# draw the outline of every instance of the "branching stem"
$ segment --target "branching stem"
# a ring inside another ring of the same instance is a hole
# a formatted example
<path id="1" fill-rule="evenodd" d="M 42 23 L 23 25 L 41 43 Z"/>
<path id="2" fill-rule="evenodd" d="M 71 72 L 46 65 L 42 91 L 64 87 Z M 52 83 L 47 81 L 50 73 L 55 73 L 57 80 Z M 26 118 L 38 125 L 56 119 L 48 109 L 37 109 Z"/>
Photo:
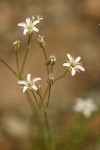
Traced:
<path id="1" fill-rule="evenodd" d="M 31 40 L 32 38 L 32 34 L 29 34 L 28 39 L 28 44 L 25 55 L 23 61 L 21 71 L 22 75 L 23 73 L 25 64 L 27 57 L 30 47 Z"/>

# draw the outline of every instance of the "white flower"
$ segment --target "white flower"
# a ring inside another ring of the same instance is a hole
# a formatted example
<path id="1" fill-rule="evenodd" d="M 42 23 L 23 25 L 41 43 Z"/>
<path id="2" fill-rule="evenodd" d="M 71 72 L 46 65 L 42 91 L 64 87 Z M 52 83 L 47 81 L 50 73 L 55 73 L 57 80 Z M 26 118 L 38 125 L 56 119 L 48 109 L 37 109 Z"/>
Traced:
<path id="1" fill-rule="evenodd" d="M 85 71 L 85 69 L 84 69 L 79 61 L 81 60 L 81 58 L 79 55 L 75 60 L 73 55 L 73 57 L 69 54 L 67 54 L 67 56 L 69 60 L 66 60 L 67 62 L 68 63 L 64 63 L 63 66 L 66 66 L 70 71 L 71 69 L 71 73 L 73 77 L 76 73 L 76 71 L 82 70 L 80 71 Z"/>
<path id="2" fill-rule="evenodd" d="M 86 118 L 89 118 L 91 116 L 92 112 L 93 112 L 97 110 L 97 106 L 93 101 L 91 98 L 89 98 L 85 100 L 81 99 L 83 98 L 78 98 L 76 101 L 75 105 L 74 105 L 73 109 L 75 112 L 79 112 L 83 114 Z"/>
<path id="3" fill-rule="evenodd" d="M 38 87 L 36 85 L 37 81 L 41 80 L 41 78 L 39 77 L 33 77 L 35 78 L 31 79 L 31 74 L 28 74 L 27 76 L 27 80 L 26 81 L 22 80 L 20 80 L 19 79 L 18 84 L 21 84 L 23 89 L 23 94 L 26 90 L 30 89 L 28 90 L 38 90 Z"/>
<path id="4" fill-rule="evenodd" d="M 23 27 L 23 31 L 24 29 L 23 34 L 25 35 L 27 33 L 31 34 L 32 33 L 35 31 L 36 32 L 40 31 L 39 30 L 37 27 L 37 25 L 40 21 L 42 19 L 37 19 L 39 18 L 35 19 L 34 17 L 34 20 L 29 18 L 26 18 L 26 23 L 22 22 L 24 23 L 20 23 L 17 25 Z"/>

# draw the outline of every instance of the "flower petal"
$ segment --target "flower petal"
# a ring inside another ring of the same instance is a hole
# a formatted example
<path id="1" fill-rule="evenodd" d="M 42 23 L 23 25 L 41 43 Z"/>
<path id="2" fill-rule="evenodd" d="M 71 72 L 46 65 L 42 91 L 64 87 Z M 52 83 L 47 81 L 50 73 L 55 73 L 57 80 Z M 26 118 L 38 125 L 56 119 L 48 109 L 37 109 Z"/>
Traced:
<path id="1" fill-rule="evenodd" d="M 63 66 L 68 66 L 69 68 L 70 64 L 68 63 L 64 63 Z"/>
<path id="2" fill-rule="evenodd" d="M 92 112 L 89 110 L 87 109 L 83 111 L 83 115 L 87 118 L 89 118 L 90 117 Z"/>
<path id="3" fill-rule="evenodd" d="M 32 26 L 34 26 L 39 23 L 39 20 L 35 20 L 32 24 Z"/>
<path id="4" fill-rule="evenodd" d="M 24 35 L 29 31 L 25 28 L 23 32 Z"/>
<path id="5" fill-rule="evenodd" d="M 76 69 L 74 68 L 72 68 L 71 73 L 73 77 L 76 73 Z"/>
<path id="6" fill-rule="evenodd" d="M 18 23 L 18 26 L 24 27 L 25 29 L 26 25 L 23 21 L 23 23 Z"/>
<path id="7" fill-rule="evenodd" d="M 76 63 L 78 63 L 81 59 L 81 57 L 79 56 L 73 61 Z"/>
<path id="8" fill-rule="evenodd" d="M 34 84 L 35 85 L 31 86 L 34 90 L 38 90 L 37 86 Z"/>
<path id="9" fill-rule="evenodd" d="M 69 54 L 67 54 L 67 56 L 71 62 L 73 61 L 73 57 Z"/>
<path id="10" fill-rule="evenodd" d="M 31 83 L 31 74 L 28 74 L 27 77 L 27 83 Z"/>
<path id="11" fill-rule="evenodd" d="M 20 80 L 19 79 L 18 84 L 26 85 L 26 82 L 22 80 Z"/>
<path id="12" fill-rule="evenodd" d="M 81 65 L 76 65 L 77 66 L 74 68 L 79 69 L 82 71 L 85 71 L 85 67 L 84 69 Z"/>
<path id="13" fill-rule="evenodd" d="M 31 21 L 30 18 L 26 18 L 26 23 L 29 24 L 30 24 Z"/>
<path id="14" fill-rule="evenodd" d="M 33 78 L 32 81 L 34 83 L 42 79 L 39 77 L 35 78 Z"/>
<path id="15" fill-rule="evenodd" d="M 23 88 L 23 93 L 28 89 L 27 85 L 26 87 L 25 85 Z"/>
<path id="16" fill-rule="evenodd" d="M 32 30 L 38 32 L 40 30 L 38 28 L 34 27 L 33 26 Z"/>

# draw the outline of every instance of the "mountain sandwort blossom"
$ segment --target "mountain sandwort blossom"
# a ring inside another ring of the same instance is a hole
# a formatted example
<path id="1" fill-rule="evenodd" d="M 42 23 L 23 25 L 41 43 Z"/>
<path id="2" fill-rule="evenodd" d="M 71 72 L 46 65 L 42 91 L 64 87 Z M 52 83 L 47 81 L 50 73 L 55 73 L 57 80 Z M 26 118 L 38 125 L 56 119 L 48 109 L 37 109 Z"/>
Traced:
<path id="1" fill-rule="evenodd" d="M 67 62 L 68 63 L 64 63 L 63 66 L 66 66 L 70 71 L 71 69 L 71 74 L 73 77 L 76 73 L 76 71 L 82 70 L 80 71 L 85 71 L 85 69 L 84 69 L 79 61 L 81 60 L 81 57 L 80 56 L 76 57 L 76 58 L 75 60 L 73 55 L 73 57 L 69 54 L 67 54 L 67 56 L 69 60 L 66 60 Z"/>
<path id="2" fill-rule="evenodd" d="M 89 98 L 85 100 L 81 99 L 83 98 L 78 98 L 76 101 L 76 102 L 73 108 L 73 111 L 82 113 L 86 118 L 89 118 L 91 116 L 92 112 L 96 111 L 97 110 L 97 106 L 93 101 L 91 98 Z"/>
<path id="3" fill-rule="evenodd" d="M 29 89 L 30 91 L 34 90 L 38 90 L 38 87 L 36 85 L 37 81 L 41 80 L 41 78 L 39 77 L 33 77 L 35 78 L 31 79 L 31 74 L 28 74 L 27 76 L 27 80 L 26 81 L 22 80 L 20 80 L 19 79 L 18 84 L 21 84 L 23 89 L 23 93 L 27 90 Z"/>
<path id="4" fill-rule="evenodd" d="M 34 31 L 37 32 L 40 30 L 37 28 L 37 26 L 40 22 L 40 20 L 43 20 L 38 17 L 37 18 L 36 20 L 35 17 L 32 17 L 32 19 L 28 18 L 26 18 L 26 23 L 23 22 L 18 24 L 18 26 L 21 26 L 22 27 L 24 31 L 23 32 L 24 36 L 26 33 L 30 34 L 34 32 Z"/>

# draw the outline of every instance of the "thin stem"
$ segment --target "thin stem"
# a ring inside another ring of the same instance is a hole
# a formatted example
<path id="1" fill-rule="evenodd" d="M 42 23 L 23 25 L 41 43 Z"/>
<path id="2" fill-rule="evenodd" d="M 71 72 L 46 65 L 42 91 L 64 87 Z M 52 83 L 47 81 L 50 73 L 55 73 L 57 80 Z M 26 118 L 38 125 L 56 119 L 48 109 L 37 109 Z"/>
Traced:
<path id="1" fill-rule="evenodd" d="M 53 65 L 51 65 L 51 72 L 53 75 Z"/>
<path id="2" fill-rule="evenodd" d="M 23 73 L 25 64 L 27 58 L 28 52 L 30 48 L 31 38 L 32 40 L 32 34 L 29 34 L 28 39 L 28 44 L 25 55 L 23 61 L 22 68 L 21 69 L 21 73 Z"/>
<path id="3" fill-rule="evenodd" d="M 50 145 L 51 143 L 51 137 L 50 128 L 48 120 L 47 113 L 43 100 L 41 96 L 42 95 L 40 95 L 39 94 L 40 98 L 42 104 L 44 116 L 45 120 L 48 133 L 49 143 Z"/>
<path id="4" fill-rule="evenodd" d="M 41 106 L 40 106 L 36 97 L 34 91 L 31 91 L 33 95 L 35 100 L 38 107 L 41 108 Z"/>
<path id="5" fill-rule="evenodd" d="M 17 69 L 19 77 L 20 79 L 20 72 L 19 65 L 18 56 L 18 52 L 16 50 L 16 61 Z"/>
<path id="6" fill-rule="evenodd" d="M 47 73 L 49 76 L 49 68 L 47 64 L 48 60 L 47 55 L 44 47 L 43 49 L 42 47 L 44 55 L 46 63 Z"/>
<path id="7" fill-rule="evenodd" d="M 48 85 L 45 90 L 43 94 L 43 98 L 44 100 L 47 94 L 49 89 L 49 85 Z"/>
<path id="8" fill-rule="evenodd" d="M 49 85 L 49 88 L 48 99 L 46 106 L 48 107 L 50 100 L 51 89 L 51 85 Z"/>
<path id="9" fill-rule="evenodd" d="M 1 57 L 0 60 L 11 72 L 18 78 L 17 73 L 5 62 Z"/>
<path id="10" fill-rule="evenodd" d="M 54 80 L 54 83 L 63 78 L 63 76 L 64 78 L 68 70 L 64 72 L 64 74 L 58 77 Z"/>
<path id="11" fill-rule="evenodd" d="M 35 107 L 33 102 L 28 92 L 25 92 L 27 99 L 31 108 L 34 114 L 34 111 Z"/>

